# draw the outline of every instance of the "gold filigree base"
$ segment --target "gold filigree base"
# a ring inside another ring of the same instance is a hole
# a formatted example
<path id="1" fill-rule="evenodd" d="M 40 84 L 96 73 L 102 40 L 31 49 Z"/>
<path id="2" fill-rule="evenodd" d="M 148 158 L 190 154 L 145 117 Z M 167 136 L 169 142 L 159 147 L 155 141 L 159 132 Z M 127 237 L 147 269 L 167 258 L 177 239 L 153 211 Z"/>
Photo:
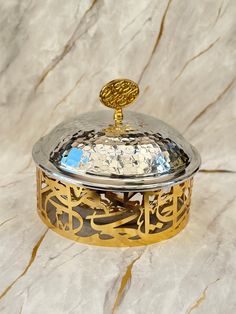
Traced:
<path id="1" fill-rule="evenodd" d="M 181 231 L 186 225 L 188 221 L 192 187 L 192 178 L 180 184 L 167 188 L 153 191 L 139 192 L 121 192 L 123 193 L 96 190 L 80 187 L 70 184 L 64 183 L 49 177 L 41 170 L 37 168 L 37 206 L 39 215 L 44 223 L 50 228 L 59 234 L 65 237 L 81 243 L 103 246 L 140 246 L 154 243 L 172 237 Z"/>

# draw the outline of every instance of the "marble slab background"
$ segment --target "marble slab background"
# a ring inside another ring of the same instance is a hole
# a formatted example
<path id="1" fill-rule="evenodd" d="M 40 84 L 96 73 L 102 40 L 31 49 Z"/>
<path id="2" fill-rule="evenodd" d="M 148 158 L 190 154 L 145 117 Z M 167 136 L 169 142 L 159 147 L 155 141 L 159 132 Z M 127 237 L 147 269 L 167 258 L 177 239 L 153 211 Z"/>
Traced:
<path id="1" fill-rule="evenodd" d="M 236 306 L 236 152 L 236 4 L 234 0 L 139 0 L 97 0 L 92 1 L 58 0 L 12 0 L 0 2 L 0 231 L 0 313 L 7 313 L 123 313 L 161 313 L 165 314 L 194 313 L 236 313 Z M 104 249 L 75 244 L 56 235 L 42 225 L 35 212 L 35 190 L 34 167 L 31 157 L 31 149 L 34 142 L 66 118 L 85 112 L 99 109 L 98 92 L 105 82 L 118 77 L 127 77 L 140 83 L 141 95 L 132 109 L 158 117 L 181 131 L 188 140 L 197 147 L 202 156 L 202 171 L 196 176 L 191 220 L 186 230 L 171 240 L 144 248 L 134 249 Z"/>

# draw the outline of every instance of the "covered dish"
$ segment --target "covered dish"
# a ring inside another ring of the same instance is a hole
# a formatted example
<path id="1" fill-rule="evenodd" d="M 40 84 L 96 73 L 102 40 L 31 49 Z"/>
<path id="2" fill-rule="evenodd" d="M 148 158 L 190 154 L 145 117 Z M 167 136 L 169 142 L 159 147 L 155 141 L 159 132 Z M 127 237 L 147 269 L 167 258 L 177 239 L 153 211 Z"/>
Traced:
<path id="1" fill-rule="evenodd" d="M 100 93 L 100 100 L 106 106 L 115 110 L 112 118 L 113 110 L 106 110 L 86 113 L 60 124 L 35 144 L 33 150 L 33 158 L 37 167 L 37 206 L 39 215 L 45 224 L 61 235 L 76 241 L 89 244 L 107 246 L 134 246 L 150 244 L 172 237 L 182 230 L 188 221 L 193 177 L 200 165 L 200 156 L 196 149 L 190 144 L 174 129 L 165 123 L 151 116 L 129 111 L 123 113 L 123 108 L 132 103 L 137 97 L 139 93 L 138 85 L 133 81 L 125 79 L 117 79 L 104 86 Z"/>

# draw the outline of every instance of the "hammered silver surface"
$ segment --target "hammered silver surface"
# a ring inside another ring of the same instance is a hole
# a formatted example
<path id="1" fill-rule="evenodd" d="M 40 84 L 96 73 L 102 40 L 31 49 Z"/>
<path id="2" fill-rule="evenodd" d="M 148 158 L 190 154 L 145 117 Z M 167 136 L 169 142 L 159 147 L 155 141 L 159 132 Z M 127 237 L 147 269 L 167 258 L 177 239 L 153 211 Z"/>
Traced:
<path id="1" fill-rule="evenodd" d="M 63 174 L 85 184 L 92 183 L 99 188 L 101 184 L 101 179 L 108 179 L 117 186 L 122 185 L 128 185 L 130 189 L 135 185 L 142 186 L 151 181 L 156 183 L 161 182 L 169 183 L 170 179 L 190 176 L 199 168 L 200 160 L 198 153 L 192 147 L 178 132 L 168 125 L 159 120 L 143 114 L 126 111 L 124 117 L 123 126 L 124 132 L 112 132 L 112 112 L 106 110 L 82 115 L 77 118 L 58 125 L 55 129 L 35 145 L 33 153 L 34 158 L 37 164 L 45 171 L 50 170 L 59 177 Z M 126 183 L 120 181 L 124 179 L 130 180 Z M 106 185 L 105 180 L 102 185 Z"/>

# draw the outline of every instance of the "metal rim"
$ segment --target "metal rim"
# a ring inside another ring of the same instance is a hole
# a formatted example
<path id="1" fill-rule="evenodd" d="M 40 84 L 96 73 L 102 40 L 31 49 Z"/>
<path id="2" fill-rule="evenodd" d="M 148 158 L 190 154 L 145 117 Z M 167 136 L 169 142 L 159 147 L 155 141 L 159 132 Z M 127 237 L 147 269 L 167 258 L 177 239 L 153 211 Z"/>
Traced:
<path id="1" fill-rule="evenodd" d="M 178 184 L 186 180 L 194 175 L 199 169 L 201 163 L 201 159 L 199 154 L 197 150 L 191 145 L 192 150 L 193 152 L 190 163 L 182 173 L 176 174 L 170 174 L 158 177 L 152 176 L 154 177 L 134 178 L 136 179 L 128 178 L 129 179 L 121 178 L 111 178 L 100 176 L 91 175 L 85 174 L 81 176 L 74 176 L 71 174 L 69 175 L 55 167 L 52 163 L 49 162 L 45 154 L 42 154 L 43 140 L 45 138 L 42 138 L 34 145 L 32 154 L 34 161 L 38 167 L 44 171 L 47 175 L 57 180 L 78 186 L 82 186 L 87 188 L 99 190 L 124 191 L 141 191 L 153 190 Z"/>

